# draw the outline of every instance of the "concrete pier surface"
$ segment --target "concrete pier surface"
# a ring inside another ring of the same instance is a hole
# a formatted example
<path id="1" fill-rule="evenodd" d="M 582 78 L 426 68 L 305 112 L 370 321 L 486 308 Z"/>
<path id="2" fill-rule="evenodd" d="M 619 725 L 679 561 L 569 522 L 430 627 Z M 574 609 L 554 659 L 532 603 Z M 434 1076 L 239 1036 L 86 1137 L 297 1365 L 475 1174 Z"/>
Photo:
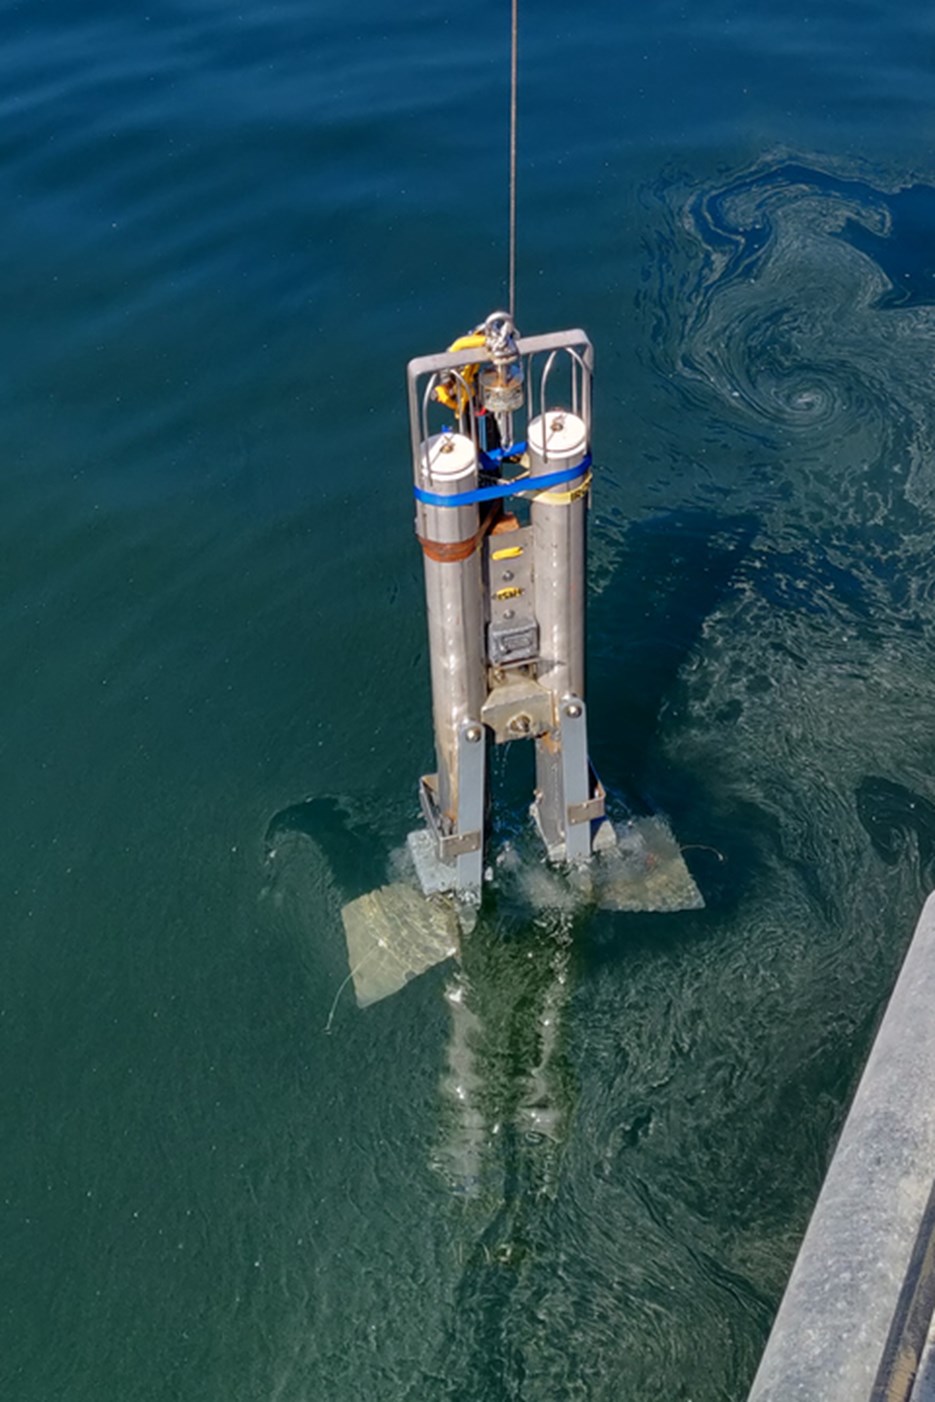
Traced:
<path id="1" fill-rule="evenodd" d="M 749 1402 L 935 1402 L 935 995 L 935 895 L 931 895 L 924 906 L 800 1250 L 751 1391 Z"/>

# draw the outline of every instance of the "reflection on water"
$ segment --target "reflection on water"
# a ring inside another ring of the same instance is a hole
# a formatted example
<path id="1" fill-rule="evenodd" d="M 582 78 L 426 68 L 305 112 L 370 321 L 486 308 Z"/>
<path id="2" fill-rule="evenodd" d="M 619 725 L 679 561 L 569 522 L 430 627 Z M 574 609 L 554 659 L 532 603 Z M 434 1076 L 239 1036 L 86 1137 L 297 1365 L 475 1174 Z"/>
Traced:
<path id="1" fill-rule="evenodd" d="M 465 947 L 464 966 L 444 992 L 452 1016 L 446 1068 L 441 1081 L 443 1130 L 434 1163 L 454 1192 L 474 1199 L 503 1202 L 507 1183 L 520 1174 L 527 1192 L 530 1173 L 537 1177 L 540 1191 L 547 1191 L 564 1138 L 570 1106 L 569 1076 L 562 1045 L 563 1012 L 568 990 L 573 917 L 569 912 L 546 911 L 536 918 L 531 931 L 507 933 L 501 923 L 480 922 Z"/>

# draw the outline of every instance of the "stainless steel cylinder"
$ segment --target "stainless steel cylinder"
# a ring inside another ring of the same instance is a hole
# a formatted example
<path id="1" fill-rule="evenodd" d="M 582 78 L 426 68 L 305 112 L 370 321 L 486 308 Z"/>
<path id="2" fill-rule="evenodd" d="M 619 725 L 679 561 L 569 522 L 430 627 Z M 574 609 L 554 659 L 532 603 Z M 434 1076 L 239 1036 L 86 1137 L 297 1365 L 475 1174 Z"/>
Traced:
<path id="1" fill-rule="evenodd" d="M 458 730 L 463 721 L 479 717 L 486 693 L 484 638 L 484 606 L 481 571 L 481 551 L 467 546 L 475 541 L 480 523 L 478 504 L 450 506 L 431 505 L 417 501 L 416 530 L 423 548 L 434 727 L 438 772 L 438 798 L 441 811 L 456 825 L 458 818 Z M 478 486 L 478 462 L 474 442 L 463 434 L 439 433 L 422 442 L 417 485 L 432 493 L 450 496 L 470 491 Z"/>
<path id="2" fill-rule="evenodd" d="M 552 695 L 553 729 L 550 736 L 536 740 L 536 819 L 548 851 L 555 856 L 576 857 L 589 855 L 590 843 L 588 827 L 569 828 L 567 760 L 562 740 L 561 719 L 563 697 L 585 697 L 586 519 L 586 468 L 578 475 L 532 498 L 534 596 L 540 639 L 538 680 Z M 571 412 L 552 410 L 532 420 L 526 428 L 531 479 L 577 465 L 587 453 L 587 429 L 583 420 Z M 577 787 L 587 786 L 587 752 L 585 735 L 582 772 L 576 775 Z"/>
<path id="3" fill-rule="evenodd" d="M 534 592 L 540 636 L 539 682 L 553 692 L 556 708 L 563 695 L 585 696 L 586 529 L 587 493 L 581 489 L 587 473 L 585 468 L 580 475 L 532 498 L 531 515 L 534 545 Z M 568 411 L 552 410 L 531 420 L 526 431 L 531 478 L 558 471 L 581 462 L 588 450 L 586 425 L 580 417 Z"/>

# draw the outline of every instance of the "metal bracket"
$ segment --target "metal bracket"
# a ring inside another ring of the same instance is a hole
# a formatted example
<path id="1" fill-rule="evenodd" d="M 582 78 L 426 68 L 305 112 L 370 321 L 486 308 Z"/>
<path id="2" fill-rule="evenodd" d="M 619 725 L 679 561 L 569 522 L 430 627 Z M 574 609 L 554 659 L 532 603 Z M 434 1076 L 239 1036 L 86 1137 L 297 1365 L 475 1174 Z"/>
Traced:
<path id="1" fill-rule="evenodd" d="M 588 762 L 586 708 L 584 702 L 577 696 L 570 695 L 563 697 L 559 707 L 559 730 L 561 750 L 561 772 L 565 821 L 565 855 L 567 860 L 586 859 L 591 856 L 590 825 L 590 767 Z"/>
<path id="2" fill-rule="evenodd" d="M 431 886 L 433 890 L 449 889 L 464 894 L 480 893 L 483 873 L 483 839 L 486 767 L 485 729 L 481 722 L 466 720 L 459 729 L 457 757 L 457 783 L 458 801 L 457 820 L 454 824 L 441 813 L 438 802 L 437 775 L 423 776 L 419 788 L 420 803 L 437 861 L 432 865 Z M 417 844 L 419 860 L 426 861 L 421 844 Z M 450 871 L 450 882 L 445 874 Z"/>
<path id="3" fill-rule="evenodd" d="M 569 824 L 589 823 L 604 818 L 606 811 L 606 793 L 593 768 L 589 766 L 589 787 L 592 797 L 585 802 L 569 805 L 567 811 Z"/>
<path id="4" fill-rule="evenodd" d="M 483 876 L 483 837 L 486 773 L 486 748 L 484 727 L 479 721 L 467 720 L 460 725 L 458 740 L 458 799 L 457 828 L 460 836 L 476 839 L 476 845 L 457 856 L 457 890 L 463 893 L 480 893 Z"/>
<path id="5" fill-rule="evenodd" d="M 554 723 L 552 694 L 532 677 L 525 676 L 497 684 L 490 691 L 482 709 L 483 720 L 492 729 L 495 743 L 500 744 L 513 740 L 542 735 L 549 731 Z"/>
<path id="6" fill-rule="evenodd" d="M 537 793 L 531 811 L 552 862 L 588 860 L 602 843 L 601 836 L 606 806 L 605 791 L 589 763 L 587 749 L 587 712 L 583 701 L 578 695 L 564 695 L 558 707 L 558 726 L 537 742 Z"/>

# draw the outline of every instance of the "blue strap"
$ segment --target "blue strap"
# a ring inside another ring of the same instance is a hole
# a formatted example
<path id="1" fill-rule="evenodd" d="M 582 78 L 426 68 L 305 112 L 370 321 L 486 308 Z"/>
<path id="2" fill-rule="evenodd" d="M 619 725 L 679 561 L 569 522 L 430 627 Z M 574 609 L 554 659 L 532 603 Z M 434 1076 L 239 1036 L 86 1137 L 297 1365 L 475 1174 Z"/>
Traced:
<path id="1" fill-rule="evenodd" d="M 527 442 L 521 441 L 508 446 L 492 449 L 487 453 L 481 451 L 480 456 L 482 462 L 500 463 L 505 459 L 521 457 L 527 450 Z"/>
<path id="2" fill-rule="evenodd" d="M 525 475 L 492 485 L 456 494 L 448 495 L 428 491 L 418 486 L 414 486 L 414 494 L 417 501 L 427 505 L 445 507 L 453 507 L 489 501 L 527 491 L 538 491 L 570 481 L 580 476 L 589 469 L 592 463 L 591 455 L 587 454 L 580 462 L 572 467 L 541 475 L 533 476 Z"/>

